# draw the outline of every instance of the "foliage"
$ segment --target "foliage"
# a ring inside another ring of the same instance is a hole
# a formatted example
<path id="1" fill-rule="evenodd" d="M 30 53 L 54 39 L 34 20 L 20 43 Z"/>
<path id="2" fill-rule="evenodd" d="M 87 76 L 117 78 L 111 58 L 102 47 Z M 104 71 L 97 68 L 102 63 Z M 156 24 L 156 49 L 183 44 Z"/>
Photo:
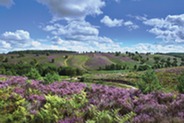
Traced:
<path id="1" fill-rule="evenodd" d="M 57 73 L 50 73 L 46 74 L 46 76 L 44 78 L 44 83 L 48 84 L 53 82 L 56 81 L 60 81 L 60 77 L 61 78 Z"/>
<path id="2" fill-rule="evenodd" d="M 182 73 L 178 78 L 178 83 L 177 88 L 180 93 L 184 93 L 184 73 Z"/>
<path id="3" fill-rule="evenodd" d="M 142 64 L 144 65 L 140 65 L 137 70 L 140 71 L 144 71 L 150 69 L 150 66 L 146 64 Z"/>
<path id="4" fill-rule="evenodd" d="M 147 123 L 168 122 L 166 123 L 175 122 L 184 122 L 184 94 L 169 93 L 157 92 L 153 92 L 145 94 L 140 91 L 136 89 L 125 89 L 107 86 L 99 85 L 95 84 L 87 85 L 83 83 L 73 82 L 54 82 L 50 84 L 45 84 L 44 86 L 41 82 L 34 80 L 29 80 L 25 77 L 7 76 L 0 75 L 0 96 L 0 122 L 3 123 L 15 122 L 16 123 L 28 123 L 26 122 L 35 123 L 86 123 L 99 123 L 125 123 L 129 122 L 134 123 Z"/>
<path id="5" fill-rule="evenodd" d="M 160 83 L 158 79 L 156 74 L 155 74 L 154 70 L 150 69 L 148 70 L 143 74 L 141 78 L 137 83 L 138 88 L 144 93 L 149 93 L 151 92 L 160 90 L 162 88 Z"/>
<path id="6" fill-rule="evenodd" d="M 47 75 L 45 74 L 52 73 L 56 73 L 60 75 L 74 76 L 78 75 L 82 75 L 83 73 L 83 71 L 77 68 L 65 67 L 59 67 L 59 68 L 55 66 L 53 66 L 46 64 L 40 64 L 36 61 L 38 60 L 32 59 L 34 60 L 29 63 L 31 64 L 23 63 L 24 62 L 17 64 L 4 64 L 0 65 L 0 72 L 1 74 L 10 75 L 15 75 L 26 76 L 32 79 L 40 79 L 39 76 L 40 73 L 41 77 L 43 77 Z M 34 73 L 35 71 L 35 75 Z"/>
<path id="7" fill-rule="evenodd" d="M 27 74 L 26 76 L 31 79 L 43 80 L 42 79 L 42 78 L 37 69 L 33 68 L 31 68 L 31 69 Z"/>

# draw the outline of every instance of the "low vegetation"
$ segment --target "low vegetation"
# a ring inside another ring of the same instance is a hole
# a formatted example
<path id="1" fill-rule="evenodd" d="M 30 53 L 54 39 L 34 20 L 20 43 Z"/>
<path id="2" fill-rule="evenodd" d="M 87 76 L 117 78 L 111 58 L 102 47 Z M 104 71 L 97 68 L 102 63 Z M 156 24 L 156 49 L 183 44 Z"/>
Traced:
<path id="1" fill-rule="evenodd" d="M 136 89 L 122 89 L 120 88 L 94 84 L 88 85 L 83 83 L 73 82 L 54 82 L 46 85 L 39 81 L 33 80 L 29 80 L 25 77 L 5 76 L 0 76 L 0 110 L 0 123 L 13 122 L 18 122 L 25 123 L 23 122 L 38 123 L 36 122 L 43 123 L 86 123 L 124 123 L 128 122 L 139 123 L 147 122 L 145 123 L 160 122 L 184 122 L 184 117 L 183 113 L 184 107 L 183 105 L 184 101 L 184 95 L 182 94 L 171 93 L 155 92 L 144 94 L 140 91 Z"/>
<path id="2" fill-rule="evenodd" d="M 33 123 L 104 123 L 156 123 L 160 122 L 165 123 L 184 123 L 184 94 L 184 66 L 184 58 L 182 54 L 149 54 L 151 53 L 143 54 L 137 52 L 133 53 L 128 52 L 124 53 L 119 52 L 111 53 L 92 52 L 86 53 L 79 53 L 71 51 L 31 51 L 18 51 L 5 54 L 0 54 L 0 123 L 7 123 L 11 122 L 24 123 L 28 122 Z"/>

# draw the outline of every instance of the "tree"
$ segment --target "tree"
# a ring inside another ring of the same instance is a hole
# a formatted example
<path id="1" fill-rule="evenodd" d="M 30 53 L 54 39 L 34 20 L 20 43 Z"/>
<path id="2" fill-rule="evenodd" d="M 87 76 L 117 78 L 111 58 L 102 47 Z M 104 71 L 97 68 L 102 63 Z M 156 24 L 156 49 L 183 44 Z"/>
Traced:
<path id="1" fill-rule="evenodd" d="M 67 59 L 68 57 L 68 55 L 65 55 L 64 58 Z"/>
<path id="2" fill-rule="evenodd" d="M 141 77 L 137 84 L 138 88 L 144 93 L 149 93 L 151 92 L 160 90 L 162 88 L 158 79 L 156 75 L 154 70 L 150 69 L 146 71 Z"/>
<path id="3" fill-rule="evenodd" d="M 143 64 L 147 61 L 145 59 L 141 59 L 140 62 L 140 64 Z"/>
<path id="4" fill-rule="evenodd" d="M 184 62 L 184 57 L 183 58 L 182 56 L 181 61 Z"/>
<path id="5" fill-rule="evenodd" d="M 55 59 L 53 59 L 52 58 L 51 63 L 54 63 L 55 61 Z"/>
<path id="6" fill-rule="evenodd" d="M 177 88 L 180 93 L 184 93 L 184 73 L 183 73 L 177 78 L 178 82 Z"/>
<path id="7" fill-rule="evenodd" d="M 176 58 L 173 58 L 173 61 L 172 66 L 177 66 L 178 61 L 177 60 Z"/>
<path id="8" fill-rule="evenodd" d="M 122 52 L 115 52 L 115 56 L 119 56 L 121 53 Z"/>
<path id="9" fill-rule="evenodd" d="M 159 62 L 161 58 L 157 56 L 156 56 L 153 58 L 156 64 L 159 63 Z"/>
<path id="10" fill-rule="evenodd" d="M 46 74 L 46 76 L 44 78 L 44 80 L 45 84 L 49 84 L 55 82 L 56 81 L 60 81 L 60 76 L 56 73 L 50 73 Z"/>
<path id="11" fill-rule="evenodd" d="M 6 70 L 3 66 L 1 69 L 0 67 L 0 74 L 6 74 Z"/>
<path id="12" fill-rule="evenodd" d="M 137 65 L 134 65 L 134 70 L 137 70 Z"/>
<path id="13" fill-rule="evenodd" d="M 184 61 L 182 61 L 180 65 L 180 66 L 184 66 Z"/>
<path id="14" fill-rule="evenodd" d="M 31 69 L 27 74 L 26 76 L 30 79 L 33 79 L 42 80 L 42 78 L 40 74 L 36 68 L 31 68 Z"/>
<path id="15" fill-rule="evenodd" d="M 48 52 L 47 51 L 46 56 L 49 56 L 51 54 Z"/>
<path id="16" fill-rule="evenodd" d="M 150 69 L 150 66 L 146 64 L 142 64 L 144 65 L 140 65 L 137 69 L 138 71 L 142 71 Z"/>

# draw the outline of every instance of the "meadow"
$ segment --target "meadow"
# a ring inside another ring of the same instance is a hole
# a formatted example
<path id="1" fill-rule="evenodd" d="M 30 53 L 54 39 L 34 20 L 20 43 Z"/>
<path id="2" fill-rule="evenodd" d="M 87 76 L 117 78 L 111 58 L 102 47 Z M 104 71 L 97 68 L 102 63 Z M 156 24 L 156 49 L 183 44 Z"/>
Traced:
<path id="1" fill-rule="evenodd" d="M 113 53 L 103 53 L 99 52 L 89 53 L 79 53 L 67 51 L 19 51 L 6 54 L 0 54 L 0 123 L 85 123 L 184 123 L 184 69 L 183 64 L 184 58 L 182 54 L 148 54 L 132 53 L 128 52 L 124 53 L 117 52 Z"/>

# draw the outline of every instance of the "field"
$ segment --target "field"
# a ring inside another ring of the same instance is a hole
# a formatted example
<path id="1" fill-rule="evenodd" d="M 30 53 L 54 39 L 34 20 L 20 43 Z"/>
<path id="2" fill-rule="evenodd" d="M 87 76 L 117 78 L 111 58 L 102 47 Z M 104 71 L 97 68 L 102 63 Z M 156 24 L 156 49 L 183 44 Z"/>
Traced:
<path id="1" fill-rule="evenodd" d="M 157 62 L 154 57 L 158 57 L 160 61 L 158 61 L 160 65 L 160 67 L 165 64 L 168 58 L 170 59 L 170 63 L 173 63 L 173 59 L 177 59 L 177 65 L 179 65 L 182 63 L 181 58 L 183 57 L 176 57 L 176 55 L 168 54 L 140 54 L 130 53 L 118 54 L 118 55 L 114 53 L 97 53 L 99 52 L 93 53 L 57 53 L 53 52 L 48 54 L 47 52 L 44 53 L 37 51 L 39 53 L 26 53 L 18 52 L 7 54 L 0 54 L 0 64 L 5 63 L 12 64 L 25 63 L 29 63 L 34 60 L 41 64 L 45 64 L 57 66 L 57 67 L 62 66 L 68 66 L 76 68 L 79 68 L 83 70 L 98 70 L 99 68 L 103 68 L 107 65 L 116 64 L 128 67 L 131 71 L 133 69 L 135 65 L 139 66 L 143 64 L 146 64 L 152 66 Z"/>
<path id="2" fill-rule="evenodd" d="M 184 94 L 184 75 L 183 56 L 174 54 L 150 54 L 128 53 L 101 53 L 97 52 L 93 53 L 79 53 L 71 52 L 67 53 L 55 52 L 50 53 L 41 51 L 36 51 L 36 53 L 26 53 L 22 52 L 6 54 L 0 54 L 0 111 L 0 123 L 9 123 L 13 122 L 22 123 L 77 123 L 159 123 L 184 123 Z"/>
<path id="3" fill-rule="evenodd" d="M 184 108 L 183 104 L 184 102 L 184 95 L 176 93 L 169 93 L 155 92 L 147 94 L 142 94 L 139 90 L 135 89 L 124 89 L 116 87 L 100 85 L 96 84 L 87 84 L 76 82 L 70 82 L 64 81 L 51 83 L 53 84 L 46 85 L 39 81 L 33 80 L 29 80 L 25 77 L 6 76 L 0 75 L 0 110 L 1 108 L 0 117 L 0 123 L 12 122 L 27 123 L 25 122 L 35 123 L 39 122 L 40 123 L 85 123 L 122 123 L 129 122 L 138 123 L 169 122 L 180 123 L 184 122 L 184 116 L 183 112 Z"/>

